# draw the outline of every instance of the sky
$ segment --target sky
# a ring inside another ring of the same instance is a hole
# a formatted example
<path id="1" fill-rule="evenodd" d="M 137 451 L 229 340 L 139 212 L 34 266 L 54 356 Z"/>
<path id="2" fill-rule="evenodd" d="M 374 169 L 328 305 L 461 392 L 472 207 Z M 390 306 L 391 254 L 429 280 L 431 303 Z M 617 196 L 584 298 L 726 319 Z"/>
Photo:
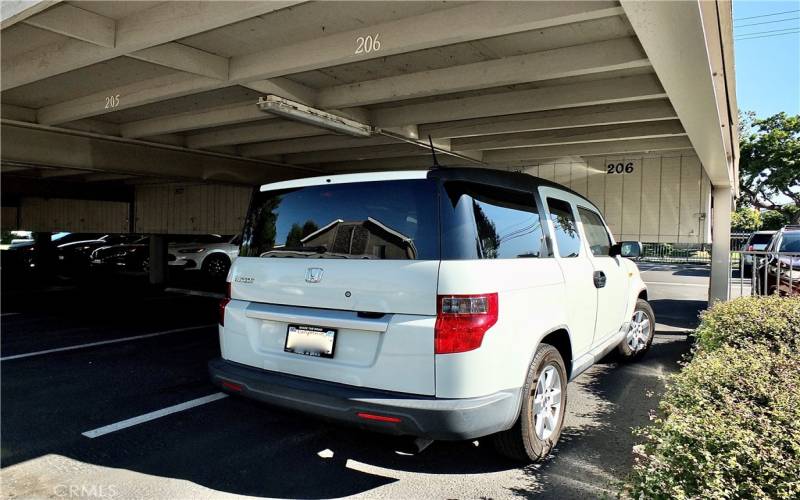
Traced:
<path id="1" fill-rule="evenodd" d="M 744 111 L 755 111 L 758 118 L 762 118 L 784 111 L 790 114 L 800 114 L 800 0 L 786 1 L 734 0 L 733 5 L 737 94 L 739 108 Z"/>

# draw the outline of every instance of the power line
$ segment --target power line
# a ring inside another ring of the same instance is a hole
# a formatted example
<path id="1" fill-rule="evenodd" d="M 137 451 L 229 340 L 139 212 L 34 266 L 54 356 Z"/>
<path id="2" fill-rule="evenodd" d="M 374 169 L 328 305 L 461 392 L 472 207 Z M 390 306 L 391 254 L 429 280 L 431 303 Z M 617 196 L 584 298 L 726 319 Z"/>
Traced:
<path id="1" fill-rule="evenodd" d="M 774 33 L 782 32 L 799 29 L 800 27 L 792 27 L 790 28 L 780 29 L 776 30 L 772 30 L 756 32 L 746 33 L 741 33 L 736 37 L 740 37 L 754 35 L 758 35 Z"/>
<path id="2" fill-rule="evenodd" d="M 768 38 L 785 35 L 794 34 L 800 33 L 800 30 L 791 32 L 784 33 L 780 33 L 768 35 L 757 36 L 747 37 L 737 38 L 734 40 L 746 40 L 762 38 Z"/>
<path id="3" fill-rule="evenodd" d="M 767 24 L 785 22 L 785 21 L 800 20 L 800 17 L 792 17 L 794 18 L 790 18 L 778 20 L 766 21 L 741 25 L 737 26 L 737 28 L 742 28 L 752 26 Z"/>
<path id="4" fill-rule="evenodd" d="M 778 15 L 791 13 L 800 12 L 800 9 L 795 9 L 797 10 L 793 10 L 768 14 L 753 16 L 746 17 L 735 19 L 734 18 L 734 22 L 737 21 L 751 19 L 766 17 L 769 17 Z"/>

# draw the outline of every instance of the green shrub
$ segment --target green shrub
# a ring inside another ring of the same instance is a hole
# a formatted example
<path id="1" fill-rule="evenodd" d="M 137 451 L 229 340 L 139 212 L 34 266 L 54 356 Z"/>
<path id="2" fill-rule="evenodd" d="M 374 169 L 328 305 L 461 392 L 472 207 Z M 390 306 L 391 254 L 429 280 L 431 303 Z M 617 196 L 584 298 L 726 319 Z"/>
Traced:
<path id="1" fill-rule="evenodd" d="M 697 331 L 698 347 L 692 360 L 677 374 L 671 377 L 652 426 L 635 431 L 645 440 L 638 450 L 627 492 L 635 498 L 800 498 L 800 348 L 800 298 L 756 297 L 718 304 L 705 313 Z"/>
<path id="2" fill-rule="evenodd" d="M 779 349 L 783 344 L 792 349 L 800 348 L 800 297 L 784 298 L 774 295 L 767 297 L 745 297 L 727 302 L 720 302 L 701 314 L 701 323 L 694 334 L 701 349 L 712 350 L 725 345 L 740 347 L 754 343 L 764 343 Z"/>

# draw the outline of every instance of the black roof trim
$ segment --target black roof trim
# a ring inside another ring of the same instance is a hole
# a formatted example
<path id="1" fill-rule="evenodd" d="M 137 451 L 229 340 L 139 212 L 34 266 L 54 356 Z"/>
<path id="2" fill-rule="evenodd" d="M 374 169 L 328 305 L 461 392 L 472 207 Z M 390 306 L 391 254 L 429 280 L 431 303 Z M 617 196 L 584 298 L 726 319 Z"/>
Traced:
<path id="1" fill-rule="evenodd" d="M 512 172 L 487 168 L 465 167 L 447 167 L 430 170 L 427 178 L 467 182 L 490 185 L 507 189 L 530 192 L 536 191 L 540 187 L 548 187 L 564 191 L 586 201 L 592 207 L 602 213 L 596 205 L 585 196 L 565 186 L 542 178 L 519 172 Z"/>

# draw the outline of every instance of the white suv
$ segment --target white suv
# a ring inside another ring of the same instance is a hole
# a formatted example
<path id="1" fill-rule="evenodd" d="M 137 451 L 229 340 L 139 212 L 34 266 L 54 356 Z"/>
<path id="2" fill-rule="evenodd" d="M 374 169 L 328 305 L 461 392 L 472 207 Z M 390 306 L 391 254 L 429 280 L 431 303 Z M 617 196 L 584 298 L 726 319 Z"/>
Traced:
<path id="1" fill-rule="evenodd" d="M 221 301 L 219 332 L 222 358 L 209 362 L 211 379 L 225 391 L 374 430 L 418 438 L 417 442 L 472 439 L 490 435 L 499 451 L 517 460 L 545 459 L 559 437 L 565 412 L 567 383 L 613 349 L 626 360 L 639 359 L 652 343 L 655 321 L 636 264 L 622 257 L 639 255 L 638 243 L 615 244 L 598 210 L 589 200 L 559 185 L 527 175 L 492 170 L 455 168 L 426 171 L 388 172 L 310 178 L 264 185 L 254 196 L 244 229 L 241 251 L 229 273 L 229 298 Z"/>

